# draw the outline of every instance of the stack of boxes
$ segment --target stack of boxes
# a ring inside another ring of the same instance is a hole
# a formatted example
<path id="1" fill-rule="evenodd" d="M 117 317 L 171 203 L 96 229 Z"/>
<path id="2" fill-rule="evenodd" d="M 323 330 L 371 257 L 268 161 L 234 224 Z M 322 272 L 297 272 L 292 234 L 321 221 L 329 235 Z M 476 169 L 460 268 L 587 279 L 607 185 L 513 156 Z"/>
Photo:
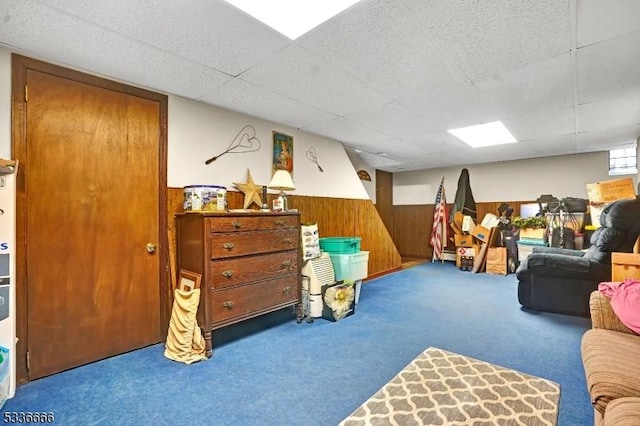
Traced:
<path id="1" fill-rule="evenodd" d="M 476 225 L 470 216 L 464 216 L 460 213 L 456 213 L 452 227 L 455 233 L 454 238 L 456 249 L 456 265 L 459 269 L 467 271 L 475 270 L 479 272 L 485 269 L 473 266 L 478 262 L 484 264 L 488 259 L 487 255 L 490 248 L 493 230 L 499 223 L 499 218 L 492 214 L 487 214 L 481 223 Z M 487 263 L 487 273 L 491 269 Z"/>

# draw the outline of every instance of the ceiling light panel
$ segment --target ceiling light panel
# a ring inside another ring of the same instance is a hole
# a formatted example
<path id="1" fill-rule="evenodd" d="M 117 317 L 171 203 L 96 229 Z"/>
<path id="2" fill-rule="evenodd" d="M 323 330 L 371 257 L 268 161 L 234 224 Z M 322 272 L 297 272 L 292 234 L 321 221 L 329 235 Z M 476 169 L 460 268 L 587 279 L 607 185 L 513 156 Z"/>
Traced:
<path id="1" fill-rule="evenodd" d="M 240 9 L 284 35 L 293 40 L 355 4 L 360 0 L 318 0 L 314 1 L 284 0 L 259 1 L 253 0 L 226 0 L 227 2 Z"/>
<path id="2" fill-rule="evenodd" d="M 496 121 L 494 122 L 462 128 L 447 130 L 452 134 L 473 148 L 513 143 L 517 141 L 500 121 Z"/>

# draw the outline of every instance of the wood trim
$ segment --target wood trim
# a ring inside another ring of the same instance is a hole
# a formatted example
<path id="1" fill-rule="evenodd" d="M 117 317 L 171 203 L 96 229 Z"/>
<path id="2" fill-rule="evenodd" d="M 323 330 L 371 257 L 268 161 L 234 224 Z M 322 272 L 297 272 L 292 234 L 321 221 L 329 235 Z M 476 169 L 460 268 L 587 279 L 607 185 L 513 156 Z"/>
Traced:
<path id="1" fill-rule="evenodd" d="M 393 174 L 386 171 L 376 170 L 376 201 L 375 203 L 376 209 L 389 233 L 392 235 L 394 234 L 394 220 L 393 197 Z"/>
<path id="2" fill-rule="evenodd" d="M 167 185 L 167 152 L 168 136 L 167 131 L 168 109 L 168 96 L 83 73 L 12 53 L 11 63 L 12 73 L 11 96 L 11 106 L 12 122 L 11 139 L 12 157 L 20 160 L 26 157 L 26 114 L 25 91 L 27 71 L 33 70 L 126 94 L 158 102 L 160 112 L 159 169 L 158 183 L 159 199 L 158 213 L 159 221 L 159 249 L 160 307 L 161 335 L 166 335 L 168 328 L 169 314 L 161 307 L 167 305 L 167 295 L 170 290 L 168 283 L 169 264 L 167 229 L 167 195 L 165 189 Z M 24 167 L 20 167 L 16 179 L 17 188 L 16 201 L 16 332 L 18 339 L 16 347 L 16 376 L 18 385 L 28 381 L 26 358 L 28 337 L 27 317 L 26 262 L 26 216 L 25 212 L 26 200 Z"/>

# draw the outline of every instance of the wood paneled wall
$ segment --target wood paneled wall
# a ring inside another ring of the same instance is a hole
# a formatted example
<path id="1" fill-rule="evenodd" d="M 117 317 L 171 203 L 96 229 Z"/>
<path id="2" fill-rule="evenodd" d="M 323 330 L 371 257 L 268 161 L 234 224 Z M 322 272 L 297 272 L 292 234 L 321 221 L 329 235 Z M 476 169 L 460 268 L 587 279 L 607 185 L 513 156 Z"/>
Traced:
<path id="1" fill-rule="evenodd" d="M 376 201 L 375 206 L 388 232 L 392 235 L 394 234 L 393 205 L 393 174 L 379 170 L 376 170 Z"/>
<path id="2" fill-rule="evenodd" d="M 394 222 L 393 228 L 394 230 L 393 240 L 401 255 L 409 257 L 431 258 L 432 254 L 432 248 L 429 243 L 433 221 L 434 204 L 427 205 L 404 205 L 394 206 L 393 214 Z M 476 203 L 478 222 L 482 220 L 487 213 L 492 213 L 498 215 L 497 209 L 504 202 L 486 202 L 484 203 Z M 536 202 L 534 201 L 505 201 L 514 211 L 513 216 L 518 216 L 521 204 Z M 453 244 L 450 243 L 447 247 L 452 250 Z M 448 205 L 449 208 L 453 205 Z"/>
<path id="3" fill-rule="evenodd" d="M 368 275 L 372 277 L 401 268 L 401 258 L 390 234 L 384 225 L 373 203 L 369 200 L 332 198 L 288 195 L 288 203 L 290 208 L 300 210 L 302 223 L 318 223 L 320 237 L 332 237 L 357 236 L 362 238 L 361 245 L 361 250 L 369 252 Z M 175 222 L 174 218 L 176 213 L 183 211 L 183 188 L 169 188 L 168 192 L 169 226 L 168 225 L 170 266 L 172 270 L 172 288 L 175 288 Z M 227 198 L 229 209 L 243 208 L 244 194 L 236 191 L 228 191 Z M 268 203 L 270 206 L 275 195 L 268 194 Z"/>

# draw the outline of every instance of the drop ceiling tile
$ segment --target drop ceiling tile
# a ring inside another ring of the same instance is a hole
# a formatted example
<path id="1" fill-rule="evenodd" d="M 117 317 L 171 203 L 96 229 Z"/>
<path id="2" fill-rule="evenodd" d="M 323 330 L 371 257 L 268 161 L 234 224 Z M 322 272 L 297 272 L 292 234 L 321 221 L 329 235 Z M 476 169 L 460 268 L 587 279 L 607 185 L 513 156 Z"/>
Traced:
<path id="1" fill-rule="evenodd" d="M 223 1 L 197 0 L 190 1 L 158 0 L 151 2 L 123 0 L 111 0 L 106 8 L 105 2 L 82 2 L 63 0 L 41 0 L 51 7 L 78 17 L 99 27 L 106 28 L 123 35 L 223 72 L 235 76 L 292 43 L 289 39 Z M 65 27 L 58 25 L 59 32 L 73 33 L 73 27 Z M 56 38 L 58 33 L 52 33 L 49 37 Z"/>
<path id="2" fill-rule="evenodd" d="M 378 143 L 390 141 L 394 138 L 384 134 L 359 125 L 343 118 L 336 118 L 331 120 L 306 126 L 301 127 L 302 130 L 328 137 L 338 141 L 356 146 L 361 145 L 366 146 L 367 143 L 376 142 Z"/>
<path id="3" fill-rule="evenodd" d="M 636 142 L 640 134 L 640 124 L 637 125 L 609 128 L 601 130 L 595 130 L 578 133 L 576 136 L 578 151 L 586 152 L 599 151 L 606 151 L 627 146 Z"/>
<path id="4" fill-rule="evenodd" d="M 424 118 L 424 126 L 428 126 L 431 132 L 462 127 L 494 121 L 500 118 L 499 113 L 491 106 L 485 102 L 479 97 L 477 89 L 468 84 L 462 84 L 458 86 L 435 95 L 431 93 L 418 93 L 402 100 L 401 104 L 414 111 Z"/>
<path id="5" fill-rule="evenodd" d="M 332 20 L 331 25 L 321 26 L 300 38 L 297 43 L 312 52 L 319 55 L 329 62 L 359 77 L 390 97 L 397 99 L 417 91 L 432 91 L 453 86 L 463 81 L 463 76 L 432 44 L 421 27 L 412 18 L 408 10 L 401 0 L 379 0 L 358 3 L 347 13 L 339 15 Z"/>
<path id="6" fill-rule="evenodd" d="M 503 119 L 530 114 L 549 108 L 553 109 L 572 106 L 574 102 L 573 95 L 572 76 L 570 55 L 568 53 L 517 68 L 489 75 L 472 82 L 478 89 L 483 100 L 493 106 Z"/>
<path id="7" fill-rule="evenodd" d="M 402 162 L 397 160 L 386 158 L 382 156 L 362 152 L 358 154 L 369 166 L 376 168 L 381 168 L 390 167 L 402 164 Z"/>
<path id="8" fill-rule="evenodd" d="M 581 0 L 576 2 L 577 38 L 577 46 L 581 47 L 589 45 L 636 31 L 640 30 L 640 3 L 636 0 Z"/>
<path id="9" fill-rule="evenodd" d="M 405 161 L 433 154 L 433 149 L 423 149 L 420 145 L 408 143 L 406 141 L 394 139 L 396 140 L 381 142 L 371 142 L 366 144 L 365 148 L 370 153 L 380 153 L 377 155 L 386 156 L 391 159 L 396 159 Z M 440 146 L 436 153 L 443 147 Z"/>
<path id="10" fill-rule="evenodd" d="M 511 154 L 513 157 L 522 159 L 544 157 L 558 155 L 574 154 L 577 152 L 575 134 L 566 134 L 564 135 L 555 135 L 524 141 L 515 145 Z M 505 160 L 509 160 L 508 156 Z"/>
<path id="11" fill-rule="evenodd" d="M 302 48 L 295 46 L 285 50 L 263 62 L 242 75 L 242 79 L 258 86 L 263 87 L 289 97 L 316 107 L 333 114 L 342 116 L 372 108 L 381 107 L 392 100 L 372 89 L 356 78 Z"/>
<path id="12" fill-rule="evenodd" d="M 302 103 L 244 81 L 237 78 L 201 97 L 201 101 L 232 110 L 296 128 L 301 128 L 311 124 L 331 120 L 335 116 Z"/>
<path id="13" fill-rule="evenodd" d="M 430 126 L 422 116 L 397 103 L 392 103 L 386 105 L 380 109 L 376 109 L 372 111 L 352 114 L 345 117 L 348 120 L 397 138 L 406 138 L 413 137 L 432 130 L 432 126 Z"/>
<path id="14" fill-rule="evenodd" d="M 582 104 L 601 100 L 614 96 L 619 96 L 640 92 L 640 32 L 633 34 L 627 35 L 579 49 L 577 55 L 578 102 Z M 636 18 L 640 20 L 640 15 Z"/>
<path id="15" fill-rule="evenodd" d="M 636 124 L 640 123 L 640 93 L 608 99 L 603 101 L 579 105 L 577 113 L 577 132 L 583 132 L 593 130 L 602 130 Z"/>
<path id="16" fill-rule="evenodd" d="M 487 1 L 439 0 L 428 1 L 420 0 L 404 0 L 422 27 L 427 31 L 431 38 L 438 41 L 451 58 L 460 65 L 468 77 L 476 79 L 485 74 L 516 68 L 568 52 L 571 46 L 570 31 L 569 0 L 547 0 L 527 1 L 497 0 Z"/>
<path id="17" fill-rule="evenodd" d="M 76 68 L 151 89 L 187 97 L 196 97 L 201 95 L 204 90 L 220 86 L 231 79 L 227 75 L 193 62 L 184 60 L 147 44 L 134 41 L 117 33 L 93 25 L 66 13 L 55 13 L 51 16 L 51 10 L 30 2 L 25 2 L 19 7 L 11 7 L 6 11 L 10 17 L 0 29 L 0 39 L 10 44 L 42 57 L 52 59 L 56 62 L 71 65 Z M 60 27 L 68 29 L 51 37 Z M 42 39 L 47 39 L 46 46 L 41 43 Z"/>
<path id="18" fill-rule="evenodd" d="M 538 139 L 555 135 L 575 134 L 575 116 L 573 108 L 564 108 L 560 109 L 554 109 L 534 114 L 506 120 L 502 122 L 518 141 L 522 141 Z"/>

